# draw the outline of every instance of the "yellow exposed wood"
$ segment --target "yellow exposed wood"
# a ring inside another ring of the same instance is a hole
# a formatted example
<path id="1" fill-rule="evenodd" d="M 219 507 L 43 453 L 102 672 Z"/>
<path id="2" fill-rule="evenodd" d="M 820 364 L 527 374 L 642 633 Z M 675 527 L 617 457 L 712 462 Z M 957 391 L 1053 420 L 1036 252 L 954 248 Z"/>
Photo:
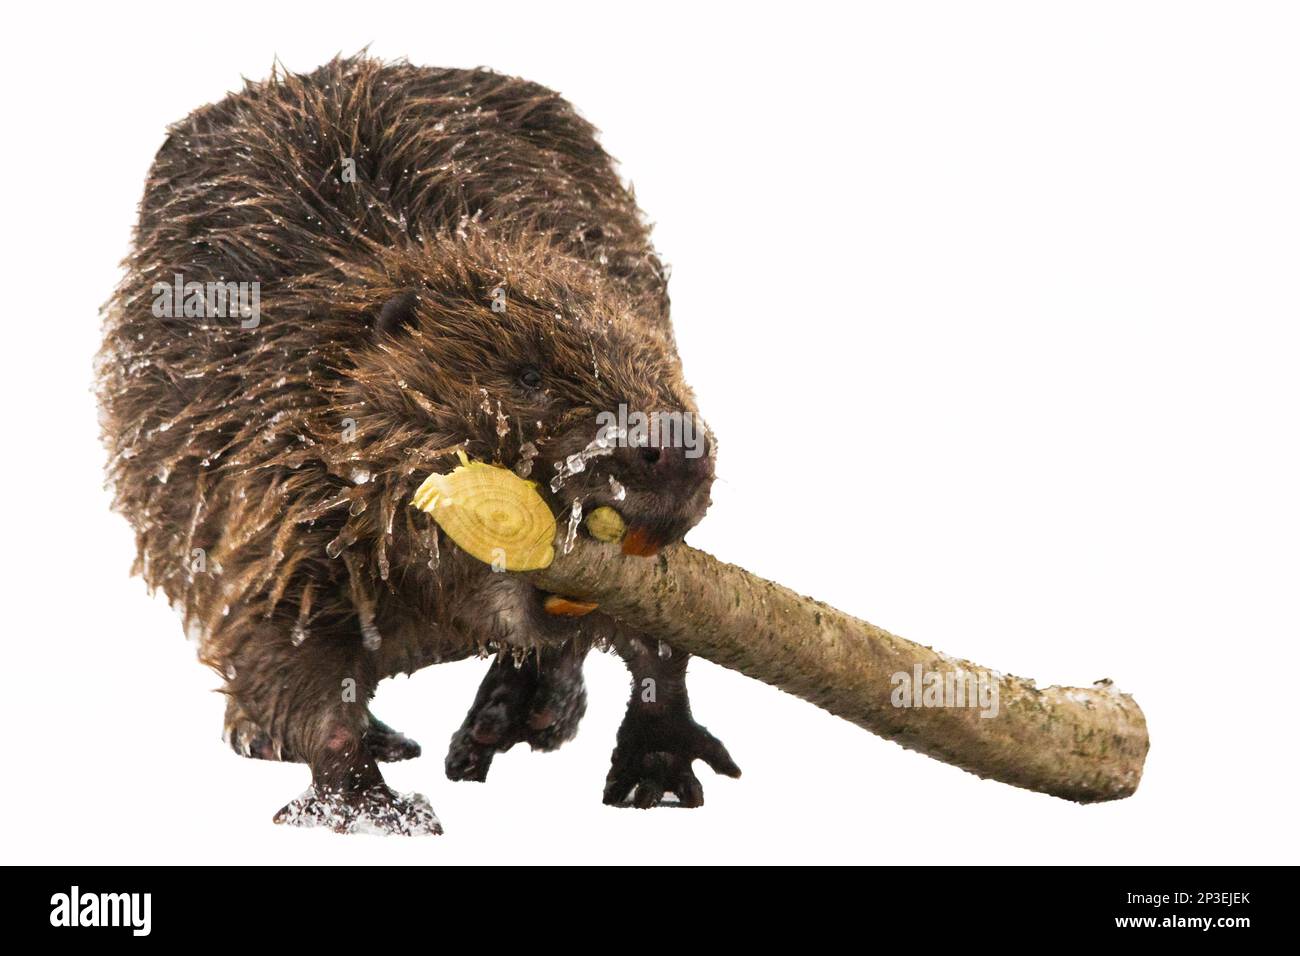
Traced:
<path id="1" fill-rule="evenodd" d="M 613 542 L 621 540 L 626 530 L 625 524 L 621 516 L 612 507 L 603 506 L 593 510 L 586 519 L 586 526 L 591 535 L 598 540 L 605 542 Z"/>
<path id="2" fill-rule="evenodd" d="M 431 473 L 416 492 L 412 504 L 432 517 L 455 544 L 479 560 L 505 570 L 522 571 L 546 568 L 554 558 L 555 519 L 533 483 L 519 477 L 509 470 L 481 462 L 470 462 L 462 452 L 461 465 L 448 474 Z"/>

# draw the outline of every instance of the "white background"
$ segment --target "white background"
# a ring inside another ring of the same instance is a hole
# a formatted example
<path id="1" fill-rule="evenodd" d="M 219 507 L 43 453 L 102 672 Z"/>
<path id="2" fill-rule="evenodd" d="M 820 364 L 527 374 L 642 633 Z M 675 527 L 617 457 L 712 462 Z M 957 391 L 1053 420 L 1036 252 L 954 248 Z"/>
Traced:
<path id="1" fill-rule="evenodd" d="M 7 11 L 13 43 L 3 63 L 5 188 L 4 560 L 2 854 L 6 862 L 768 862 L 1297 862 L 1294 810 L 1300 508 L 1297 432 L 1300 295 L 1300 27 L 1292 6 L 1257 3 L 792 4 L 788 8 L 532 3 L 510 6 L 464 3 L 110 5 Z M 1086 807 L 984 781 L 888 743 L 782 693 L 701 661 L 691 668 L 696 715 L 726 742 L 746 774 L 737 782 L 699 770 L 708 803 L 701 811 L 607 809 L 599 798 L 627 688 L 621 663 L 596 654 L 587 666 L 591 705 L 580 737 L 558 753 L 500 755 L 486 785 L 447 782 L 441 760 L 486 665 L 479 660 L 435 668 L 381 686 L 376 713 L 424 743 L 425 757 L 386 770 L 392 785 L 428 794 L 448 830 L 438 839 L 349 837 L 272 826 L 271 814 L 308 784 L 305 768 L 237 759 L 220 740 L 222 701 L 171 611 L 128 574 L 134 546 L 124 519 L 109 512 L 90 380 L 101 306 L 117 280 L 147 168 L 168 124 L 281 60 L 300 71 L 371 42 L 372 54 L 443 66 L 489 65 L 557 88 L 594 122 L 635 187 L 673 274 L 674 319 L 685 366 L 722 445 L 714 510 L 690 538 L 695 545 L 911 638 L 1046 685 L 1112 678 L 1144 706 L 1153 740 L 1144 781 L 1131 800 Z"/>

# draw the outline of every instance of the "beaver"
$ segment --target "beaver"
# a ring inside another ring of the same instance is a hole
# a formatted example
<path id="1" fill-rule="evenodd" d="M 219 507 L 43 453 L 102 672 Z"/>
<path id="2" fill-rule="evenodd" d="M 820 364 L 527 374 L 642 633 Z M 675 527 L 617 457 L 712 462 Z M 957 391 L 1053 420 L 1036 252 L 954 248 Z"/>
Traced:
<path id="1" fill-rule="evenodd" d="M 725 747 L 693 718 L 685 684 L 688 656 L 598 612 L 541 593 L 526 579 L 467 556 L 410 500 L 423 477 L 454 468 L 458 453 L 530 476 L 562 525 L 585 508 L 613 507 L 628 527 L 624 550 L 644 557 L 681 538 L 708 508 L 717 443 L 703 425 L 704 455 L 668 443 L 598 442 L 596 418 L 627 408 L 697 417 L 670 326 L 667 271 L 651 245 L 649 227 L 590 125 L 557 92 L 485 69 L 426 68 L 362 56 L 340 57 L 305 75 L 280 69 L 171 126 L 149 173 L 124 277 L 107 306 L 97 377 L 113 504 L 135 528 L 138 573 L 178 610 L 203 662 L 219 673 L 227 700 L 225 739 L 242 756 L 307 763 L 312 787 L 277 813 L 275 821 L 397 833 L 441 833 L 427 799 L 390 790 L 376 764 L 420 755 L 419 745 L 369 712 L 378 680 L 440 662 L 496 655 L 444 761 L 450 779 L 485 781 L 493 756 L 521 742 L 546 752 L 572 738 L 586 706 L 582 662 L 591 648 L 613 649 L 629 664 L 633 689 L 604 788 L 605 803 L 641 807 L 702 804 L 695 758 L 723 774 L 740 775 Z"/>

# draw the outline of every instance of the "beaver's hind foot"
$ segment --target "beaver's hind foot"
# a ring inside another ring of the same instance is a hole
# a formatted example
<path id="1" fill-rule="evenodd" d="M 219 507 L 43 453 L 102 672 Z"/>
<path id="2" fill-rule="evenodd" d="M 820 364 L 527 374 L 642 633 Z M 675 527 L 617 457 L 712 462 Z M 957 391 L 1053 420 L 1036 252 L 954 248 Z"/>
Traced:
<path id="1" fill-rule="evenodd" d="M 695 759 L 704 760 L 716 773 L 737 778 L 742 773 L 723 744 L 693 719 L 685 681 L 689 654 L 674 650 L 666 644 L 623 631 L 613 644 L 632 672 L 632 690 L 625 717 L 619 729 L 611 767 L 606 779 L 603 800 L 608 805 L 648 808 L 656 806 L 702 807 L 703 789 L 691 766 Z M 665 799 L 671 793 L 676 800 Z"/>
<path id="2" fill-rule="evenodd" d="M 703 788 L 692 768 L 694 759 L 702 759 L 717 773 L 738 778 L 742 773 L 721 742 L 686 714 L 659 718 L 630 711 L 620 729 L 604 791 L 603 802 L 608 805 L 643 808 L 658 806 L 698 807 L 704 805 Z M 666 799 L 670 793 L 677 799 Z"/>

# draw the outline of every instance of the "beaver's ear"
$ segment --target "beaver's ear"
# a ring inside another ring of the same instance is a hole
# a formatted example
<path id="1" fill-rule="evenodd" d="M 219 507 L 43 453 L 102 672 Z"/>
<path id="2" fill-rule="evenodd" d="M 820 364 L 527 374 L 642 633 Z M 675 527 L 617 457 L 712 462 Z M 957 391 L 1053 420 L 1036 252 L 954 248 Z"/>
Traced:
<path id="1" fill-rule="evenodd" d="M 405 292 L 393 296 L 384 303 L 374 321 L 374 330 L 376 337 L 393 336 L 414 325 L 416 318 L 415 309 L 419 298 L 415 292 Z"/>

